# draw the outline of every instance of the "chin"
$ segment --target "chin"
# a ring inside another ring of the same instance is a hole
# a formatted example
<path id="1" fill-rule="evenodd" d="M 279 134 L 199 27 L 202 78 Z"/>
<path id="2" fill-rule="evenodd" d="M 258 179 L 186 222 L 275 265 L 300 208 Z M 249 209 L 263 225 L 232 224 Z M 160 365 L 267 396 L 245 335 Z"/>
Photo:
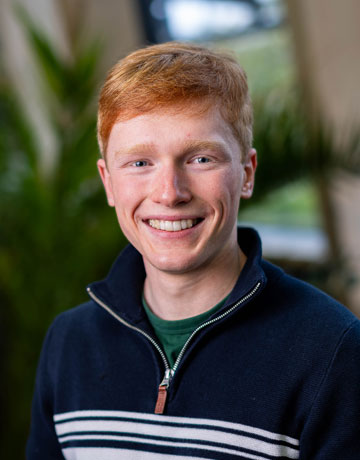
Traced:
<path id="1" fill-rule="evenodd" d="M 182 274 L 196 269 L 200 265 L 199 261 L 192 258 L 180 258 L 160 257 L 162 258 L 151 259 L 147 259 L 147 261 L 151 266 L 160 271 L 173 274 Z"/>

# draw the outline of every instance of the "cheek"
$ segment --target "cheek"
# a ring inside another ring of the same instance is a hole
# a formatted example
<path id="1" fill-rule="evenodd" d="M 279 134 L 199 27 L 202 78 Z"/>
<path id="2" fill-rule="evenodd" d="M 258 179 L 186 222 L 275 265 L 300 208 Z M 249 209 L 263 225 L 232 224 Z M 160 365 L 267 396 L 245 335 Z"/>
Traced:
<path id="1" fill-rule="evenodd" d="M 239 198 L 240 199 L 241 192 L 243 184 L 243 179 L 244 171 L 242 166 L 240 162 L 238 164 L 237 161 L 231 170 L 232 171 L 228 171 L 228 176 L 226 180 L 228 181 L 229 187 L 234 195 L 234 196 Z"/>
<path id="2" fill-rule="evenodd" d="M 118 217 L 120 219 L 132 218 L 138 208 L 144 200 L 144 188 L 138 184 L 134 184 L 134 181 L 130 178 L 124 177 L 115 179 L 117 180 L 113 189 L 114 193 L 115 206 Z"/>
<path id="3" fill-rule="evenodd" d="M 235 172 L 229 169 L 219 172 L 210 179 L 206 181 L 206 185 L 203 181 L 197 181 L 197 185 L 200 196 L 203 200 L 206 203 L 220 215 L 221 215 L 226 219 L 230 218 L 231 222 L 237 216 L 241 192 L 241 172 Z"/>
<path id="4" fill-rule="evenodd" d="M 217 182 L 216 185 L 218 191 L 219 197 L 224 200 L 229 200 L 232 202 L 229 204 L 236 202 L 240 199 L 241 189 L 241 171 L 226 170 L 221 176 Z"/>
<path id="5" fill-rule="evenodd" d="M 229 171 L 224 178 L 223 188 L 222 203 L 224 210 L 225 215 L 229 217 L 231 222 L 237 218 L 238 213 L 241 194 L 242 185 L 241 178 L 241 172 Z"/>
<path id="6" fill-rule="evenodd" d="M 130 184 L 122 178 L 117 178 L 113 183 L 113 190 L 115 205 L 118 211 L 126 210 L 132 203 L 134 196 L 134 194 Z"/>

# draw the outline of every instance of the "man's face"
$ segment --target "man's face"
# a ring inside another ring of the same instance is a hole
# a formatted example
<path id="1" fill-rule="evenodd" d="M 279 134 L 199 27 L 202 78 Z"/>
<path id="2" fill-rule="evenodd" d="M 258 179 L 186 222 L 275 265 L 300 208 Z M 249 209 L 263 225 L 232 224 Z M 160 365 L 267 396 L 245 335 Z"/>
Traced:
<path id="1" fill-rule="evenodd" d="M 170 110 L 151 112 L 114 125 L 110 134 L 107 152 L 107 164 L 102 158 L 97 163 L 105 188 L 109 205 L 115 207 L 119 223 L 124 234 L 143 256 L 145 267 L 171 273 L 183 273 L 205 268 L 214 263 L 225 262 L 228 254 L 237 248 L 236 229 L 239 199 L 251 197 L 256 166 L 256 152 L 252 149 L 242 163 L 240 148 L 229 127 L 216 108 L 199 115 L 189 112 Z"/>

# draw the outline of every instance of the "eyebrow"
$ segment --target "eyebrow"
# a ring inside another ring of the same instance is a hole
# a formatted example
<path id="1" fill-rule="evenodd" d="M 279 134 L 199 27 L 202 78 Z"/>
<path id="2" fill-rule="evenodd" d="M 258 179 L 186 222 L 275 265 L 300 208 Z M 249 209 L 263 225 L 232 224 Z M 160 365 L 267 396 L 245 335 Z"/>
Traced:
<path id="1" fill-rule="evenodd" d="M 222 153 L 226 153 L 226 149 L 223 143 L 216 141 L 205 141 L 191 140 L 185 143 L 184 153 L 187 154 L 195 152 L 199 152 L 208 150 L 215 151 L 219 151 Z"/>
<path id="2" fill-rule="evenodd" d="M 128 149 L 121 150 L 117 150 L 115 153 L 115 157 L 122 154 L 129 155 L 143 154 L 149 152 L 151 152 L 154 148 L 154 144 L 152 143 L 141 143 L 133 146 Z"/>
<path id="3" fill-rule="evenodd" d="M 187 154 L 209 150 L 215 151 L 219 151 L 222 153 L 226 153 L 226 149 L 223 143 L 216 141 L 188 140 L 190 141 L 186 141 L 182 147 L 182 153 L 186 155 Z M 155 147 L 155 143 L 141 143 L 133 146 L 126 150 L 120 150 L 116 151 L 115 156 L 122 155 L 122 154 L 129 155 L 145 154 L 153 151 Z"/>

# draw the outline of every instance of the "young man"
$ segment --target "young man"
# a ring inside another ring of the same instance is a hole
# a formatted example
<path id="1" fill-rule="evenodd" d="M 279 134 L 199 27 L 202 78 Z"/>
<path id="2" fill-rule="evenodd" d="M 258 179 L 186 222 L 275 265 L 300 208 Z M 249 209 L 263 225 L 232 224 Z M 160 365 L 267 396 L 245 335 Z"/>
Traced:
<path id="1" fill-rule="evenodd" d="M 236 228 L 239 200 L 251 198 L 257 161 L 252 145 L 252 111 L 244 72 L 232 58 L 192 45 L 169 43 L 137 51 L 115 65 L 110 72 L 100 95 L 98 136 L 102 157 L 97 164 L 110 206 L 114 206 L 122 230 L 131 244 L 119 256 L 106 279 L 88 286 L 91 301 L 59 316 L 48 332 L 40 360 L 34 400 L 32 426 L 27 448 L 28 460 L 70 459 L 87 460 L 137 459 L 253 459 L 354 460 L 360 458 L 360 368 L 360 323 L 350 312 L 320 291 L 291 277 L 261 258 L 261 243 L 255 230 Z"/>

